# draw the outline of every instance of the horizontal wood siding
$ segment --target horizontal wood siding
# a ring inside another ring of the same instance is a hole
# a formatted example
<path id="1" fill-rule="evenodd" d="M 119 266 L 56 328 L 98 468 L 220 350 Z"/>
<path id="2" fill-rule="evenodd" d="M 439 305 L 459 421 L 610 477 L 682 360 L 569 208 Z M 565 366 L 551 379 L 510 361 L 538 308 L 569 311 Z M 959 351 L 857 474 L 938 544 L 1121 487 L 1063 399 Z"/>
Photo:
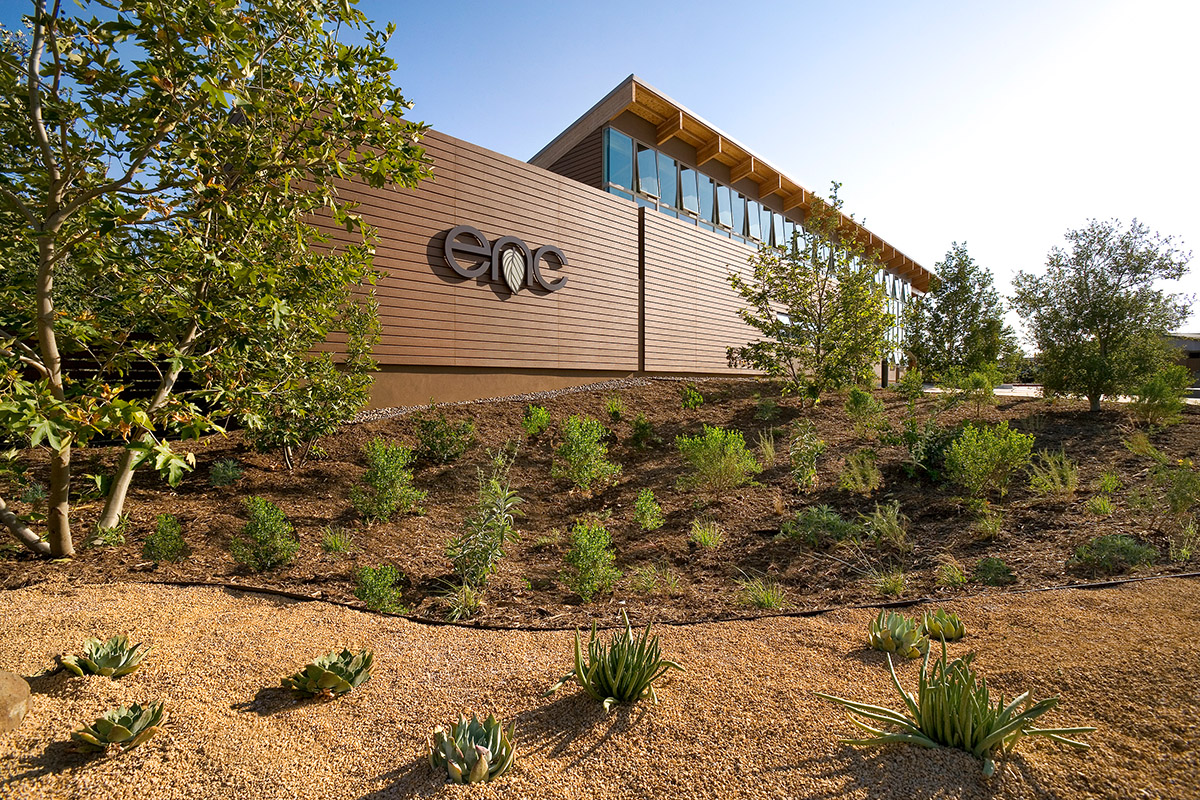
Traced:
<path id="1" fill-rule="evenodd" d="M 598 189 L 603 187 L 603 158 L 602 129 L 598 128 L 588 135 L 565 155 L 549 167 L 551 171 Z"/>
<path id="2" fill-rule="evenodd" d="M 347 185 L 342 189 L 360 202 L 358 213 L 379 232 L 374 265 L 383 273 L 376 289 L 382 324 L 382 339 L 373 353 L 383 366 L 467 367 L 518 369 L 637 370 L 638 360 L 638 229 L 636 206 L 580 183 L 437 132 L 428 133 L 423 143 L 434 164 L 434 177 L 414 190 Z M 491 282 L 490 275 L 470 281 L 457 276 L 443 260 L 444 232 L 457 225 L 474 225 L 492 242 L 503 236 L 517 236 L 532 249 L 553 244 L 565 253 L 569 265 L 560 273 L 544 269 L 547 279 L 568 275 L 568 285 L 555 293 L 524 288 L 514 296 L 503 283 Z M 328 230 L 334 243 L 351 241 L 343 230 Z"/>
<path id="3" fill-rule="evenodd" d="M 732 373 L 743 371 L 729 368 L 725 348 L 745 344 L 755 338 L 756 332 L 741 320 L 737 311 L 744 305 L 727 282 L 729 270 L 745 268 L 753 249 L 647 209 L 644 214 L 645 283 L 645 370 L 653 372 L 687 372 Z"/>

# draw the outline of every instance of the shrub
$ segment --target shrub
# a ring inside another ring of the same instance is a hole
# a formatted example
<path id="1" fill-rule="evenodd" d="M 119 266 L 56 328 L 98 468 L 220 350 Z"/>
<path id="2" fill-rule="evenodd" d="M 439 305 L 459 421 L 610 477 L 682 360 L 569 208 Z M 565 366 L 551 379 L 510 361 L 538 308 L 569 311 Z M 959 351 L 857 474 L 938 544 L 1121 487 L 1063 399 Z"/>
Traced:
<path id="1" fill-rule="evenodd" d="M 994 557 L 984 557 L 977 562 L 974 572 L 974 577 L 977 582 L 990 586 L 1000 586 L 1009 585 L 1017 581 L 1012 569 L 1002 559 Z"/>
<path id="2" fill-rule="evenodd" d="M 326 526 L 322 532 L 321 547 L 324 553 L 331 554 L 348 553 L 355 549 L 354 541 L 352 535 L 342 527 Z"/>
<path id="3" fill-rule="evenodd" d="M 966 634 L 965 627 L 955 612 L 947 612 L 943 609 L 939 608 L 932 612 L 925 612 L 922 616 L 920 626 L 921 632 L 932 640 L 955 641 L 962 639 Z"/>
<path id="4" fill-rule="evenodd" d="M 892 385 L 892 389 L 907 401 L 910 407 L 924 396 L 924 379 L 921 371 L 916 368 L 911 368 L 905 372 L 898 382 Z"/>
<path id="5" fill-rule="evenodd" d="M 599 420 L 572 415 L 563 426 L 563 440 L 555 452 L 555 460 L 552 466 L 552 475 L 556 478 L 567 478 L 576 487 L 587 492 L 610 485 L 621 472 L 621 466 L 607 460 L 607 446 L 604 442 L 609 432 Z"/>
<path id="6" fill-rule="evenodd" d="M 990 778 L 995 772 L 995 757 L 1011 751 L 1022 737 L 1040 735 L 1079 749 L 1087 749 L 1088 745 L 1064 737 L 1096 730 L 1092 728 L 1037 729 L 1032 727 L 1033 721 L 1057 706 L 1057 696 L 1034 702 L 1027 691 L 1008 704 L 1003 697 L 993 703 L 985 680 L 977 677 L 971 665 L 974 655 L 970 653 L 948 664 L 944 641 L 941 658 L 929 670 L 929 652 L 924 657 L 916 696 L 904 692 L 889 656 L 889 669 L 893 683 L 905 704 L 907 714 L 820 693 L 816 695 L 845 707 L 853 714 L 865 718 L 870 724 L 854 721 L 874 736 L 846 741 L 857 746 L 871 746 L 907 742 L 930 748 L 946 746 L 964 750 L 983 760 L 983 773 Z"/>
<path id="7" fill-rule="evenodd" d="M 867 495 L 879 488 L 882 484 L 882 473 L 876 465 L 877 454 L 871 448 L 861 448 L 853 453 L 847 458 L 845 466 L 839 477 L 839 487 L 844 490 Z"/>
<path id="8" fill-rule="evenodd" d="M 644 487 L 639 493 L 635 503 L 635 518 L 640 527 L 644 530 L 654 530 L 662 526 L 665 522 L 660 505 L 656 502 L 653 490 Z"/>
<path id="9" fill-rule="evenodd" d="M 544 696 L 552 694 L 573 678 L 594 700 L 602 701 L 605 712 L 618 702 L 636 702 L 648 696 L 656 704 L 657 700 L 653 685 L 670 670 L 684 670 L 679 664 L 661 658 L 657 635 L 651 636 L 649 623 L 641 634 L 635 637 L 626 614 L 622 609 L 624 630 L 615 632 L 607 647 L 597 636 L 595 622 L 585 651 L 577 628 L 575 644 L 575 667 L 547 691 Z"/>
<path id="10" fill-rule="evenodd" d="M 231 542 L 230 547 L 233 559 L 257 573 L 285 565 L 293 560 L 299 547 L 293 528 L 280 508 L 262 497 L 252 496 L 243 500 L 250 520 Z"/>
<path id="11" fill-rule="evenodd" d="M 771 466 L 775 463 L 777 456 L 774 429 L 764 431 L 760 431 L 758 437 L 758 447 L 760 455 L 760 462 L 763 467 L 767 467 Z"/>
<path id="12" fill-rule="evenodd" d="M 219 459 L 212 464 L 209 474 L 209 482 L 211 486 L 218 487 L 230 485 L 240 480 L 243 474 L 243 468 L 236 459 Z"/>
<path id="13" fill-rule="evenodd" d="M 704 403 L 704 399 L 698 388 L 693 384 L 689 383 L 680 387 L 681 405 L 683 409 L 690 410 L 698 409 Z"/>
<path id="14" fill-rule="evenodd" d="M 84 542 L 84 548 L 100 545 L 110 547 L 118 547 L 126 543 L 126 535 L 129 531 L 130 525 L 130 517 L 128 513 L 119 515 L 117 524 L 108 528 L 95 527 Z"/>
<path id="15" fill-rule="evenodd" d="M 679 582 L 678 576 L 668 568 L 657 565 L 645 565 L 634 570 L 630 578 L 630 585 L 633 591 L 644 594 L 651 593 L 656 593 L 661 590 L 670 593 L 677 590 Z"/>
<path id="16" fill-rule="evenodd" d="M 1169 545 L 1169 559 L 1174 562 L 1189 562 L 1200 545 L 1200 531 L 1195 520 L 1189 520 L 1186 524 L 1182 525 L 1179 532 L 1170 538 Z"/>
<path id="17" fill-rule="evenodd" d="M 747 449 L 742 432 L 704 425 L 702 434 L 694 437 L 676 436 L 676 443 L 685 461 L 691 466 L 693 474 L 680 480 L 680 485 L 687 487 L 699 487 L 715 494 L 735 488 L 751 481 L 753 476 L 761 471 L 761 467 Z"/>
<path id="18" fill-rule="evenodd" d="M 868 644 L 873 649 L 902 656 L 907 659 L 916 659 L 928 650 L 929 640 L 924 634 L 916 621 L 898 613 L 881 610 L 877 616 L 870 621 L 868 628 Z"/>
<path id="19" fill-rule="evenodd" d="M 991 541 L 999 537 L 1003 528 L 1004 515 L 1001 511 L 985 506 L 979 516 L 972 524 L 972 529 L 977 539 L 981 541 Z"/>
<path id="20" fill-rule="evenodd" d="M 1147 425 L 1166 425 L 1178 422 L 1185 406 L 1184 399 L 1192 380 L 1191 372 L 1183 365 L 1172 365 L 1159 371 L 1140 387 L 1134 401 L 1128 406 L 1135 419 Z"/>
<path id="21" fill-rule="evenodd" d="M 1193 469 L 1193 462 L 1189 459 L 1180 459 L 1174 467 L 1161 466 L 1153 472 L 1153 481 L 1162 492 L 1166 507 L 1170 514 L 1177 517 L 1187 514 L 1189 510 L 1200 502 L 1200 473 Z"/>
<path id="22" fill-rule="evenodd" d="M 1100 477 L 1097 482 L 1097 488 L 1099 492 L 1106 494 L 1112 494 L 1120 490 L 1123 485 L 1121 480 L 1119 474 L 1114 471 L 1105 471 Z"/>
<path id="23" fill-rule="evenodd" d="M 639 413 L 631 423 L 632 431 L 629 442 L 637 449 L 656 446 L 661 443 L 661 439 L 656 433 L 652 424 L 643 414 Z"/>
<path id="24" fill-rule="evenodd" d="M 547 429 L 550 424 L 551 420 L 550 414 L 546 408 L 530 404 L 526 409 L 522 419 L 522 425 L 526 433 L 529 438 L 535 438 Z"/>
<path id="25" fill-rule="evenodd" d="M 407 609 L 401 604 L 401 592 L 397 585 L 402 579 L 402 573 L 393 565 L 386 564 L 376 567 L 364 567 L 357 572 L 356 579 L 355 597 L 362 601 L 368 610 L 390 613 L 407 613 Z"/>
<path id="26" fill-rule="evenodd" d="M 149 704 L 144 707 L 136 703 L 126 707 L 122 706 L 106 711 L 90 725 L 72 732 L 71 737 L 80 749 L 90 752 L 121 752 L 131 750 L 157 734 L 166 718 L 163 702 Z"/>
<path id="27" fill-rule="evenodd" d="M 905 447 L 908 454 L 902 468 L 910 479 L 924 477 L 935 483 L 941 481 L 945 468 L 945 450 L 956 435 L 956 430 L 941 428 L 931 416 L 921 426 L 915 418 L 910 416 L 904 420 L 904 428 L 898 437 L 891 437 L 890 443 L 898 443 Z"/>
<path id="28" fill-rule="evenodd" d="M 1132 537 L 1125 535 L 1104 535 L 1093 539 L 1077 548 L 1070 563 L 1093 574 L 1110 575 L 1123 573 L 1136 566 L 1154 563 L 1158 555 L 1157 550 L 1150 546 L 1142 544 Z"/>
<path id="29" fill-rule="evenodd" d="M 967 402 L 974 406 L 976 418 L 981 417 L 983 406 L 995 404 L 994 383 L 990 376 L 982 372 L 977 371 L 969 374 L 954 386 L 954 397 L 959 402 Z"/>
<path id="30" fill-rule="evenodd" d="M 723 541 L 723 531 L 715 521 L 698 519 L 693 521 L 691 529 L 690 539 L 702 548 L 709 549 L 720 546 Z"/>
<path id="31" fill-rule="evenodd" d="M 1037 494 L 1067 499 L 1073 497 L 1078 487 L 1079 477 L 1078 465 L 1062 451 L 1056 452 L 1041 451 L 1030 467 L 1031 472 L 1030 485 Z"/>
<path id="32" fill-rule="evenodd" d="M 355 653 L 345 649 L 340 651 L 335 650 L 314 659 L 297 672 L 281 680 L 282 686 L 304 696 L 328 699 L 346 694 L 372 678 L 373 652 L 365 649 Z"/>
<path id="33" fill-rule="evenodd" d="M 902 569 L 896 567 L 884 572 L 878 572 L 873 576 L 876 592 L 880 595 L 886 597 L 897 597 L 904 593 L 906 585 L 906 576 Z"/>
<path id="34" fill-rule="evenodd" d="M 482 607 L 482 591 L 466 581 L 459 585 L 451 587 L 443 596 L 448 605 L 447 619 L 451 621 L 460 621 L 468 618 L 479 612 Z"/>
<path id="35" fill-rule="evenodd" d="M 784 607 L 786 600 L 782 587 L 776 582 L 765 576 L 760 576 L 737 581 L 742 590 L 740 600 L 743 604 L 764 610 L 778 610 Z"/>
<path id="36" fill-rule="evenodd" d="M 800 509 L 792 519 L 784 522 L 780 530 L 783 535 L 799 540 L 814 548 L 825 547 L 830 543 L 856 538 L 861 530 L 860 526 L 844 518 L 827 504 Z"/>
<path id="37" fill-rule="evenodd" d="M 913 551 L 913 545 L 907 538 L 908 518 L 900 512 L 900 502 L 893 502 L 882 505 L 876 504 L 874 511 L 870 514 L 861 516 L 863 528 L 876 544 L 902 554 Z"/>
<path id="38" fill-rule="evenodd" d="M 161 514 L 157 516 L 155 531 L 148 536 L 143 547 L 143 557 L 155 561 L 168 561 L 175 562 L 180 561 L 187 557 L 189 549 L 182 535 L 182 527 L 177 518 L 169 514 Z"/>
<path id="39" fill-rule="evenodd" d="M 853 427 L 858 436 L 864 436 L 873 429 L 878 429 L 881 422 L 886 422 L 882 418 L 884 411 L 884 405 L 869 392 L 857 387 L 852 387 L 849 392 L 845 408 L 852 421 Z"/>
<path id="40" fill-rule="evenodd" d="M 1112 515 L 1116 509 L 1109 495 L 1101 494 L 1089 499 L 1085 505 L 1086 509 L 1091 513 L 1101 517 L 1106 517 Z"/>
<path id="41" fill-rule="evenodd" d="M 564 559 L 570 568 L 564 576 L 564 582 L 586 602 L 590 602 L 595 595 L 610 591 L 620 574 L 614 567 L 615 560 L 610 533 L 599 521 L 590 519 L 577 522 L 570 533 L 570 547 Z"/>
<path id="42" fill-rule="evenodd" d="M 948 588 L 958 588 L 966 585 L 968 579 L 961 567 L 957 562 L 951 559 L 946 561 L 938 566 L 935 581 L 937 586 Z"/>
<path id="43" fill-rule="evenodd" d="M 810 491 L 816 488 L 818 482 L 817 461 L 826 448 L 825 441 L 817 436 L 815 425 L 810 421 L 798 422 L 794 427 L 788 453 L 792 477 L 801 491 Z"/>
<path id="44" fill-rule="evenodd" d="M 420 513 L 419 504 L 426 497 L 426 492 L 416 489 L 412 484 L 413 475 L 410 466 L 413 461 L 413 451 L 400 443 L 389 443 L 377 436 L 363 448 L 368 467 L 358 486 L 353 487 L 350 498 L 352 504 L 367 521 L 386 521 L 397 513 Z"/>
<path id="45" fill-rule="evenodd" d="M 415 423 L 415 433 L 418 443 L 415 453 L 417 460 L 429 463 L 443 464 L 456 460 L 471 446 L 475 437 L 475 429 L 473 421 L 465 420 L 454 426 L 449 422 L 444 412 L 431 403 L 427 410 L 413 415 Z"/>
<path id="46" fill-rule="evenodd" d="M 492 453 L 492 467 L 490 475 L 485 475 L 482 470 L 477 470 L 478 487 L 475 507 L 464 523 L 464 532 L 449 543 L 446 554 L 463 583 L 482 588 L 504 554 L 503 548 L 508 541 L 516 541 L 518 537 L 514 524 L 514 516 L 520 513 L 516 507 L 523 501 L 511 487 L 509 473 L 517 451 L 502 448 Z"/>
<path id="47" fill-rule="evenodd" d="M 767 422 L 774 420 L 779 414 L 779 406 L 773 399 L 757 397 L 756 401 L 755 416 L 756 420 Z"/>
<path id="48" fill-rule="evenodd" d="M 137 670 L 146 656 L 152 650 L 152 646 L 142 643 L 130 645 L 126 635 L 116 635 L 104 641 L 92 637 L 84 641 L 81 654 L 75 655 L 63 655 L 58 657 L 59 666 L 78 676 L 97 675 L 117 679 Z"/>
<path id="49" fill-rule="evenodd" d="M 1011 429 L 1006 421 L 994 427 L 966 425 L 946 450 L 946 469 L 950 479 L 968 491 L 971 496 L 981 496 L 993 486 L 1002 498 L 1006 495 L 1009 478 L 1014 471 L 1024 468 L 1030 461 L 1034 437 Z"/>
<path id="50" fill-rule="evenodd" d="M 469 719 L 461 713 L 458 722 L 448 731 L 440 726 L 435 728 L 428 755 L 431 766 L 435 769 L 444 768 L 450 780 L 457 784 L 472 784 L 489 782 L 502 776 L 511 766 L 516 757 L 515 736 L 515 720 L 507 729 L 491 714 L 481 723 L 474 713 Z"/>
<path id="51" fill-rule="evenodd" d="M 625 412 L 625 406 L 621 395 L 610 395 L 605 402 L 605 408 L 611 420 L 614 424 L 620 422 Z"/>

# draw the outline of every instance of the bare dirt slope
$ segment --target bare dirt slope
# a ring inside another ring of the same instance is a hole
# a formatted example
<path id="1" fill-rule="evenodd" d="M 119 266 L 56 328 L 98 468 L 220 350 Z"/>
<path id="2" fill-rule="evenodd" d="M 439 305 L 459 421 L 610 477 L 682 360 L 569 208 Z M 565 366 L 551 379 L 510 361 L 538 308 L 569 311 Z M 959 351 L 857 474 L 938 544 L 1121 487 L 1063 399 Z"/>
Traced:
<path id="1" fill-rule="evenodd" d="M 947 604 L 964 617 L 971 634 L 951 652 L 979 651 L 977 663 L 996 690 L 1063 696 L 1062 706 L 1045 719 L 1049 724 L 1098 726 L 1091 751 L 1082 754 L 1039 741 L 1024 741 L 1003 778 L 984 781 L 977 761 L 962 753 L 900 746 L 864 752 L 836 742 L 855 731 L 842 712 L 811 694 L 815 690 L 895 705 L 882 655 L 862 647 L 869 611 L 847 610 L 822 616 L 660 627 L 664 652 L 688 668 L 660 691 L 661 705 L 619 708 L 609 715 L 571 686 L 550 699 L 538 695 L 569 667 L 570 632 L 503 632 L 422 625 L 330 605 L 222 591 L 129 584 L 78 587 L 56 581 L 0 594 L 0 667 L 31 676 L 86 637 L 124 632 L 155 647 L 142 670 L 117 682 L 59 674 L 34 680 L 35 706 L 18 732 L 0 735 L 0 795 L 13 798 L 382 798 L 388 797 L 635 798 L 649 797 L 960 798 L 1200 798 L 1200 580 L 1163 579 L 1115 588 L 963 598 Z M 435 724 L 448 722 L 463 708 L 517 719 L 520 753 L 512 772 L 495 784 L 474 792 L 449 786 L 425 762 L 425 739 Z M 68 750 L 69 732 L 114 704 L 165 698 L 171 715 L 162 734 L 136 750 L 110 758 L 87 758 Z M 335 645 L 370 646 L 377 652 L 376 676 L 359 690 L 333 703 L 297 702 L 277 687 L 280 677 Z M 916 663 L 902 666 L 902 680 L 915 681 Z"/>

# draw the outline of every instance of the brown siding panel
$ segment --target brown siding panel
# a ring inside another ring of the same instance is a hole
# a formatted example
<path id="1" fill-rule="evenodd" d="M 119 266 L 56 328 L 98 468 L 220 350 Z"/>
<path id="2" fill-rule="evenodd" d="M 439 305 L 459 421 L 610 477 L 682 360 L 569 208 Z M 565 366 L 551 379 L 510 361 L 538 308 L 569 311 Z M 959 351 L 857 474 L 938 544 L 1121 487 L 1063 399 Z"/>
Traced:
<path id="1" fill-rule="evenodd" d="M 602 129 L 598 128 L 586 137 L 561 158 L 549 167 L 550 171 L 577 181 L 591 187 L 601 189 L 603 182 L 603 158 Z"/>

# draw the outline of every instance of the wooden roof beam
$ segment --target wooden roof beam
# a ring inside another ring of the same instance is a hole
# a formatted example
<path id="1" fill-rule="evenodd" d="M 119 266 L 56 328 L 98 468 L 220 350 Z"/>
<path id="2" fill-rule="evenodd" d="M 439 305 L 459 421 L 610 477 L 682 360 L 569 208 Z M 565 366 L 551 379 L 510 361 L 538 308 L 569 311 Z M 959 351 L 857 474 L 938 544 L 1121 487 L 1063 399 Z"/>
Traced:
<path id="1" fill-rule="evenodd" d="M 732 167 L 730 171 L 730 183 L 736 183 L 743 179 L 751 176 L 757 173 L 758 167 L 758 163 L 754 156 L 750 156 Z"/>
<path id="2" fill-rule="evenodd" d="M 683 131 L 684 127 L 684 116 L 682 111 L 679 111 L 668 117 L 661 123 L 657 126 L 656 135 L 657 144 L 661 145 Z"/>
<path id="3" fill-rule="evenodd" d="M 760 198 L 765 198 L 773 194 L 783 194 L 783 175 L 776 173 L 759 184 L 759 194 Z"/>
<path id="4" fill-rule="evenodd" d="M 719 134 L 715 139 L 697 148 L 697 166 L 701 167 L 710 161 L 725 153 L 725 141 Z"/>
<path id="5" fill-rule="evenodd" d="M 808 209 L 809 205 L 808 193 L 801 187 L 796 193 L 789 195 L 784 198 L 784 211 L 786 212 L 796 208 Z"/>

